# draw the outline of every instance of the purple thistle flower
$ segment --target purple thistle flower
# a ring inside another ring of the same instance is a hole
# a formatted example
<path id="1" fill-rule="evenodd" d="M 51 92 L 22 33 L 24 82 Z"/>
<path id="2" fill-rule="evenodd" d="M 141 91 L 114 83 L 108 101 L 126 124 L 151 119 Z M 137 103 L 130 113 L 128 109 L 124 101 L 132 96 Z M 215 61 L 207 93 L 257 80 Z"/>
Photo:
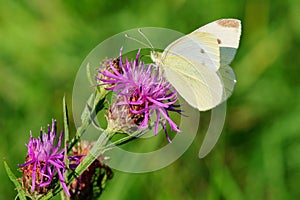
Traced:
<path id="1" fill-rule="evenodd" d="M 144 120 L 144 118 L 142 114 L 137 115 L 131 113 L 130 108 L 131 107 L 126 104 L 124 104 L 124 97 L 120 95 L 119 95 L 112 101 L 114 102 L 110 107 L 108 113 L 106 117 L 109 125 L 111 128 L 117 132 L 130 133 L 137 131 L 139 127 L 138 124 L 141 124 L 142 120 Z"/>
<path id="2" fill-rule="evenodd" d="M 115 62 L 110 62 L 109 68 L 98 70 L 99 73 L 97 78 L 101 83 L 98 85 L 107 85 L 106 90 L 111 90 L 117 93 L 118 96 L 122 96 L 124 97 L 122 102 L 118 102 L 119 105 L 123 104 L 128 105 L 133 121 L 141 128 L 147 127 L 151 116 L 155 113 L 156 115 L 156 119 L 154 129 L 154 134 L 157 135 L 159 122 L 162 120 L 162 126 L 170 143 L 171 141 L 166 130 L 167 121 L 173 131 L 180 132 L 179 128 L 177 126 L 171 119 L 169 116 L 169 111 L 181 113 L 180 106 L 175 104 L 177 100 L 177 93 L 172 86 L 161 74 L 161 72 L 157 66 L 153 64 L 147 65 L 140 61 L 139 62 L 140 51 L 138 52 L 134 61 L 130 61 L 126 58 L 124 64 L 122 61 L 122 51 L 120 51 L 120 58 L 117 67 Z"/>
<path id="3" fill-rule="evenodd" d="M 28 153 L 26 159 L 26 163 L 17 165 L 22 168 L 23 174 L 23 184 L 25 188 L 31 188 L 31 194 L 37 189 L 38 193 L 45 193 L 45 192 L 52 181 L 54 176 L 57 172 L 60 182 L 64 190 L 69 197 L 70 194 L 66 185 L 63 174 L 67 170 L 64 161 L 64 149 L 60 150 L 63 134 L 63 130 L 59 136 L 56 146 L 55 144 L 57 128 L 56 125 L 56 120 L 52 119 L 52 126 L 48 125 L 47 132 L 45 134 L 41 128 L 40 133 L 40 138 L 32 138 L 32 132 L 30 132 L 30 138 L 28 144 L 26 145 L 28 149 Z M 31 180 L 31 186 L 29 185 Z"/>

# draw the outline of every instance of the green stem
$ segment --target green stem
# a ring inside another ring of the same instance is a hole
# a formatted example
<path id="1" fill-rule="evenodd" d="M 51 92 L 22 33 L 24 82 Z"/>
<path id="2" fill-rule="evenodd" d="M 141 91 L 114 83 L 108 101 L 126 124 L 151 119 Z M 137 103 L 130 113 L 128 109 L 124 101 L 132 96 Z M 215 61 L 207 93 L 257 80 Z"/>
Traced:
<path id="1" fill-rule="evenodd" d="M 111 137 L 111 135 L 109 131 L 105 130 L 106 131 L 102 132 L 95 144 L 94 143 L 93 147 L 81 162 L 75 170 L 75 174 L 78 175 L 82 174 L 98 157 L 102 154 L 105 147 Z M 73 181 L 72 180 L 76 177 L 73 176 L 69 181 L 69 183 Z"/>
<path id="2" fill-rule="evenodd" d="M 103 152 L 110 150 L 116 146 L 123 144 L 128 141 L 132 139 L 134 139 L 139 138 L 136 136 L 140 136 L 142 135 L 142 131 L 137 131 L 132 134 L 118 140 L 114 142 L 108 144 L 108 146 L 107 144 L 103 150 Z"/>
<path id="3" fill-rule="evenodd" d="M 95 94 L 95 98 L 93 103 L 91 107 L 92 107 L 92 111 L 91 109 L 90 113 L 89 117 L 84 118 L 84 119 L 81 126 L 77 129 L 75 136 L 71 141 L 68 148 L 68 151 L 69 153 L 74 146 L 79 141 L 81 136 L 84 134 L 88 127 L 92 122 L 91 116 L 92 117 L 96 117 L 97 113 L 100 111 L 99 108 L 100 107 L 104 105 L 98 105 L 102 103 L 103 103 L 103 99 L 106 97 L 107 93 L 107 91 L 103 88 L 96 88 Z M 86 106 L 88 106 L 87 104 Z"/>

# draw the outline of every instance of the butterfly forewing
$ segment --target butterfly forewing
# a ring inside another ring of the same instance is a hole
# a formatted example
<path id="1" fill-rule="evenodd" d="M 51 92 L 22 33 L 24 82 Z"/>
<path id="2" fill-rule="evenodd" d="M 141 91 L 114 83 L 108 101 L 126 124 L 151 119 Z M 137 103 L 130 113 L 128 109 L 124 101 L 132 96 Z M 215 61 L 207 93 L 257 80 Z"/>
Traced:
<path id="1" fill-rule="evenodd" d="M 237 49 L 239 45 L 239 43 L 241 32 L 241 24 L 240 20 L 236 19 L 220 19 L 205 25 L 194 31 L 193 33 L 198 32 L 206 32 L 214 35 L 217 39 L 220 47 L 229 47 Z"/>
<path id="2" fill-rule="evenodd" d="M 182 37 L 170 44 L 165 50 L 162 55 L 162 61 L 170 56 L 180 56 L 194 63 L 198 63 L 203 65 L 210 69 L 210 70 L 217 71 L 220 65 L 220 55 L 219 48 L 216 37 L 210 33 L 200 32 L 196 32 Z M 172 68 L 172 65 L 168 66 Z"/>

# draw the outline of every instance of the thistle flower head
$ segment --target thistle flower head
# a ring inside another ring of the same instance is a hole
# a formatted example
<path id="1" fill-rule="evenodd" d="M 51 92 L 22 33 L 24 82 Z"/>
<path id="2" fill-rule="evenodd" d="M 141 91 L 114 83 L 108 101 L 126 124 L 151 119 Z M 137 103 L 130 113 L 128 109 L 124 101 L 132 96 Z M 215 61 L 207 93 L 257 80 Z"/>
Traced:
<path id="1" fill-rule="evenodd" d="M 106 118 L 110 127 L 114 130 L 118 132 L 130 133 L 134 132 L 138 130 L 138 126 L 144 118 L 141 113 L 141 115 L 132 114 L 130 110 L 130 107 L 126 104 L 124 104 L 124 97 L 121 95 L 117 95 L 114 100 L 112 105 L 110 107 Z"/>
<path id="2" fill-rule="evenodd" d="M 41 129 L 39 138 L 33 138 L 31 131 L 29 141 L 27 145 L 28 151 L 26 158 L 26 162 L 18 165 L 23 173 L 23 185 L 26 189 L 31 188 L 30 192 L 32 193 L 35 191 L 39 194 L 47 192 L 49 188 L 54 176 L 58 173 L 58 178 L 64 190 L 69 197 L 70 195 L 66 185 L 63 175 L 66 169 L 64 161 L 64 149 L 60 150 L 63 134 L 63 132 L 61 132 L 59 137 L 57 139 L 57 134 L 56 120 L 52 119 L 52 126 L 48 125 L 47 134 Z M 58 140 L 55 145 L 56 139 Z"/>
<path id="3" fill-rule="evenodd" d="M 104 58 L 101 63 L 98 71 L 100 72 L 104 69 L 113 74 L 115 74 L 114 73 L 113 69 L 117 71 L 118 73 L 122 74 L 123 72 L 121 67 L 120 64 L 121 63 L 119 58 L 112 58 L 114 59 Z M 100 86 L 103 82 L 100 80 L 104 79 L 106 79 L 109 77 L 107 77 L 101 73 L 98 73 L 96 79 Z"/>
<path id="4" fill-rule="evenodd" d="M 123 99 L 118 102 L 118 105 L 127 105 L 131 119 L 141 128 L 148 127 L 151 116 L 155 113 L 156 117 L 154 129 L 154 134 L 157 135 L 159 123 L 161 122 L 166 134 L 168 140 L 171 142 L 166 131 L 166 124 L 168 123 L 173 131 L 180 132 L 179 129 L 169 116 L 169 112 L 174 112 L 181 113 L 180 106 L 175 104 L 177 100 L 177 93 L 172 86 L 163 76 L 159 68 L 153 64 L 145 64 L 141 61 L 139 61 L 140 52 L 138 52 L 134 61 L 130 61 L 126 58 L 124 63 L 122 60 L 122 51 L 120 51 L 120 56 L 118 65 L 119 69 L 116 68 L 114 63 L 110 62 L 109 68 L 99 70 L 98 77 L 98 81 L 101 82 L 100 85 L 106 85 L 106 90 L 110 90 L 116 92 L 118 99 Z"/>

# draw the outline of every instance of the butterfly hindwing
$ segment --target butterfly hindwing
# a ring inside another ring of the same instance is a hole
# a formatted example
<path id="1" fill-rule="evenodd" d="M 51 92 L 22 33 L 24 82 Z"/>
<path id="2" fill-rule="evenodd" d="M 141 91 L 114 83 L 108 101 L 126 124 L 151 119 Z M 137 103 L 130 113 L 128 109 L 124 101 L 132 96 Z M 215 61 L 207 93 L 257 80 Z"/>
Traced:
<path id="1" fill-rule="evenodd" d="M 209 69 L 205 66 L 201 64 L 197 63 L 193 63 L 186 59 L 182 57 L 178 56 L 169 56 L 164 60 L 165 66 L 165 75 L 167 79 L 174 87 L 183 98 L 192 106 L 196 108 L 201 111 L 209 110 L 219 104 L 222 99 L 223 89 L 222 81 L 221 80 L 217 73 Z M 167 67 L 171 65 L 173 67 Z"/>

